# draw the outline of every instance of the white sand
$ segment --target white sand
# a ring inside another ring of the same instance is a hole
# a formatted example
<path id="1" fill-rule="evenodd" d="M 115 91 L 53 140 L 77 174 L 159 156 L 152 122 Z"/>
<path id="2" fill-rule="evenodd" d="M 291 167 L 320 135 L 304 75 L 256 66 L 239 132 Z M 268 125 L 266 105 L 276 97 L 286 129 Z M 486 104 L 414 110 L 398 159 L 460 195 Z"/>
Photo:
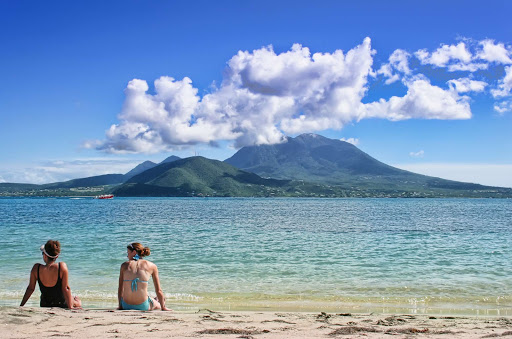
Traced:
<path id="1" fill-rule="evenodd" d="M 334 338 L 338 337 L 361 338 L 432 338 L 486 338 L 506 336 L 512 336 L 512 317 L 459 317 L 416 315 L 344 314 L 269 312 L 214 312 L 207 310 L 202 310 L 196 313 L 184 312 L 151 312 L 100 310 L 68 310 L 52 308 L 8 307 L 0 307 L 0 338 L 47 338 L 52 337 L 85 338 L 177 338 L 195 337 L 208 338 Z"/>

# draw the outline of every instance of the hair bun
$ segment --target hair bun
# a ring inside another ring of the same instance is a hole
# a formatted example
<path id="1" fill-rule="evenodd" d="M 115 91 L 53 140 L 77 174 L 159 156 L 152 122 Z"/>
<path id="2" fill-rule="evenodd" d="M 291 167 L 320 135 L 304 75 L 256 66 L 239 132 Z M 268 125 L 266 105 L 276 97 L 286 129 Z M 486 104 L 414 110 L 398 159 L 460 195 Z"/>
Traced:
<path id="1" fill-rule="evenodd" d="M 150 248 L 146 247 L 144 247 L 141 252 L 141 255 L 144 257 L 149 256 L 151 252 L 150 253 Z"/>
<path id="2" fill-rule="evenodd" d="M 48 240 L 46 244 L 45 245 L 45 249 L 47 253 L 51 256 L 58 256 L 60 253 L 61 248 L 60 247 L 60 242 L 55 240 Z"/>
<path id="3" fill-rule="evenodd" d="M 131 250 L 135 250 L 141 257 L 149 256 L 150 254 L 150 250 L 148 247 L 144 247 L 142 244 L 135 242 L 133 243 L 131 243 L 127 248 Z"/>

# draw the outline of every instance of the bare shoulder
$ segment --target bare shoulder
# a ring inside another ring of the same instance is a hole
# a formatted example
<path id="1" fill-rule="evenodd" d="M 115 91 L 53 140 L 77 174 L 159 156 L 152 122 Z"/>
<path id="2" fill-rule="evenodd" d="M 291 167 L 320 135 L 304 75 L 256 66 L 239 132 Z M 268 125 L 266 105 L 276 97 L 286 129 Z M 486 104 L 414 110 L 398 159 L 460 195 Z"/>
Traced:
<path id="1" fill-rule="evenodd" d="M 61 262 L 60 264 L 61 270 L 67 270 L 68 268 L 66 263 L 65 262 Z"/>
<path id="2" fill-rule="evenodd" d="M 152 273 L 156 270 L 157 270 L 157 267 L 155 263 L 154 265 L 154 263 L 150 261 L 144 260 L 146 268 L 146 270 Z"/>
<path id="3" fill-rule="evenodd" d="M 40 265 L 41 264 L 38 263 L 34 264 L 31 270 L 32 273 L 36 272 L 38 268 Z"/>
<path id="4" fill-rule="evenodd" d="M 129 261 L 125 261 L 127 262 L 122 263 L 120 268 L 122 269 L 120 270 L 124 270 L 127 269 L 129 265 Z"/>

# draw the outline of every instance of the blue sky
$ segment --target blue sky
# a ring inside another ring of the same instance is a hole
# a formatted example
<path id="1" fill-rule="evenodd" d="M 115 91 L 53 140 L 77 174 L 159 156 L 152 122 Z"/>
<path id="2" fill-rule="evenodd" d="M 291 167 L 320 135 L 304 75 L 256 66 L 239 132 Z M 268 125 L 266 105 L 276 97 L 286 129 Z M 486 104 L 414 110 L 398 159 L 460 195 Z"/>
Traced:
<path id="1" fill-rule="evenodd" d="M 356 3 L 341 1 L 188 1 L 2 1 L 0 5 L 0 145 L 0 181 L 41 183 L 99 174 L 125 172 L 144 160 L 160 161 L 172 154 L 184 157 L 196 154 L 223 160 L 245 145 L 282 142 L 283 136 L 311 132 L 352 142 L 364 151 L 383 162 L 417 172 L 458 180 L 512 187 L 512 143 L 509 132 L 512 126 L 512 26 L 509 21 L 512 5 L 506 1 L 361 1 Z"/>

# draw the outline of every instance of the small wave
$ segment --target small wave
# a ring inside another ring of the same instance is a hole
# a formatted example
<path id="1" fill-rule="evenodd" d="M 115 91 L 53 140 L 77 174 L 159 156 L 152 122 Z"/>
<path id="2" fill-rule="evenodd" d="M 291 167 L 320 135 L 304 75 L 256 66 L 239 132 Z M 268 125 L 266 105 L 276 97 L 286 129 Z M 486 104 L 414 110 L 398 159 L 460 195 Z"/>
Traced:
<path id="1" fill-rule="evenodd" d="M 197 296 L 192 294 L 178 293 L 170 293 L 172 294 L 167 294 L 165 295 L 167 299 L 167 300 L 184 301 L 199 301 L 204 299 L 204 297 Z"/>
<path id="2" fill-rule="evenodd" d="M 100 291 L 82 290 L 73 290 L 73 294 L 74 294 L 78 295 L 81 299 L 85 300 L 98 301 L 108 301 L 117 300 L 117 293 Z"/>
<path id="3" fill-rule="evenodd" d="M 23 292 L 19 291 L 0 291 L 0 299 L 18 299 L 23 297 L 24 293 L 24 290 Z M 32 296 L 36 296 L 37 297 L 39 296 L 39 292 L 35 290 Z"/>

